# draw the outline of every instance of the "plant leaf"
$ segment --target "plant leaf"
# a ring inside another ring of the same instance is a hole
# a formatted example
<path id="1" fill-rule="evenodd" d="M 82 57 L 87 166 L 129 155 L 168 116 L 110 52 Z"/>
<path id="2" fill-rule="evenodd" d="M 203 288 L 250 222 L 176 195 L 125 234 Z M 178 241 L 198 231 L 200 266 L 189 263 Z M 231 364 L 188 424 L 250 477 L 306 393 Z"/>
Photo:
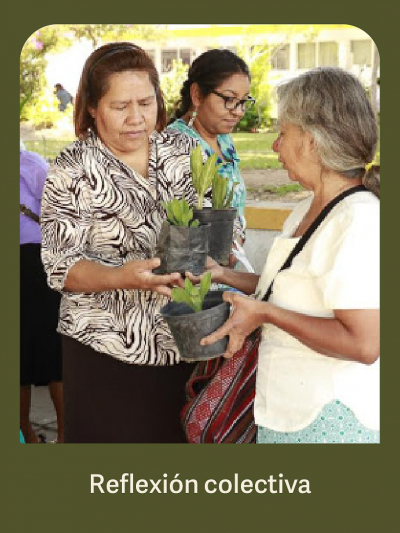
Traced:
<path id="1" fill-rule="evenodd" d="M 185 291 L 185 290 L 179 287 L 176 287 L 172 289 L 172 299 L 177 303 L 185 303 L 188 305 L 195 311 L 192 300 L 189 296 Z"/>
<path id="2" fill-rule="evenodd" d="M 224 207 L 225 208 L 230 208 L 231 206 L 232 200 L 233 202 L 234 191 L 237 185 L 240 185 L 236 182 L 231 184 L 233 185 L 232 186 L 229 194 L 225 200 Z"/>
<path id="3" fill-rule="evenodd" d="M 207 272 L 202 278 L 200 284 L 200 295 L 203 302 L 205 296 L 208 292 L 210 288 L 211 284 L 211 279 L 212 275 L 211 272 Z"/>

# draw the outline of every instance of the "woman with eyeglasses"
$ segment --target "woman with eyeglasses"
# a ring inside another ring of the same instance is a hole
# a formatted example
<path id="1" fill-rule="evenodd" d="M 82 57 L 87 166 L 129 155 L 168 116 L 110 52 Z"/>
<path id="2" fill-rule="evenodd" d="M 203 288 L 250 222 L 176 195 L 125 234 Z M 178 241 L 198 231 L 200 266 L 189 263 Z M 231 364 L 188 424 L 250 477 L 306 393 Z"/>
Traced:
<path id="1" fill-rule="evenodd" d="M 169 124 L 168 128 L 178 130 L 198 140 L 207 156 L 217 153 L 218 157 L 217 164 L 222 163 L 219 173 L 230 180 L 231 184 L 236 183 L 232 205 L 238 212 L 239 223 L 235 227 L 234 241 L 243 244 L 245 236 L 245 218 L 244 214 L 246 195 L 245 185 L 240 173 L 239 166 L 240 160 L 236 152 L 231 134 L 234 128 L 243 116 L 248 106 L 254 105 L 254 99 L 249 96 L 250 84 L 250 74 L 246 63 L 234 53 L 228 50 L 213 49 L 202 54 L 194 60 L 188 71 L 188 76 L 181 89 L 181 99 L 173 121 Z M 235 260 L 232 255 L 231 265 L 235 264 Z"/>
<path id="2" fill-rule="evenodd" d="M 196 199 L 191 179 L 189 155 L 197 142 L 182 133 L 165 130 L 166 114 L 156 69 L 150 57 L 140 48 L 131 43 L 120 42 L 103 45 L 90 55 L 84 66 L 75 102 L 75 131 L 78 139 L 58 155 L 48 174 L 42 200 L 42 258 L 50 287 L 62 293 L 58 330 L 63 338 L 65 421 L 65 443 L 173 443 L 186 442 L 179 420 L 179 413 L 185 401 L 185 384 L 193 370 L 192 364 L 183 362 L 169 330 L 159 311 L 167 302 L 172 286 L 181 284 L 181 274 L 156 275 L 153 271 L 161 262 L 153 257 L 161 226 L 166 217 L 162 202 L 184 197 L 193 205 Z"/>

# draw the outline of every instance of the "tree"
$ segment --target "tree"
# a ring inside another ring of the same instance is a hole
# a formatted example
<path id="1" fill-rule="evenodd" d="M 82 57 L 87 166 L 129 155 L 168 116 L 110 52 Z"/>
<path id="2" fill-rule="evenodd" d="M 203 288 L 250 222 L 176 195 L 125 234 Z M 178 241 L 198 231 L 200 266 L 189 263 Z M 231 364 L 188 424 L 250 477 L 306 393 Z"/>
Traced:
<path id="1" fill-rule="evenodd" d="M 170 71 L 161 76 L 161 87 L 164 97 L 168 118 L 172 117 L 174 113 L 176 105 L 180 98 L 180 90 L 187 76 L 188 66 L 179 61 L 174 60 L 172 63 L 172 67 Z"/>
<path id="2" fill-rule="evenodd" d="M 44 74 L 47 65 L 46 54 L 67 48 L 76 40 L 89 39 L 95 49 L 102 41 L 139 39 L 146 40 L 162 35 L 164 26 L 160 25 L 107 24 L 60 24 L 43 27 L 30 36 L 22 49 L 20 61 L 20 116 L 24 116 L 24 107 L 32 102 L 41 93 L 45 83 Z"/>
<path id="3" fill-rule="evenodd" d="M 250 93 L 255 99 L 255 106 L 247 111 L 239 125 L 239 129 L 251 130 L 260 127 L 264 127 L 268 125 L 271 90 L 271 86 L 269 80 L 269 73 L 271 66 L 271 54 L 273 50 L 272 46 L 268 44 L 263 44 L 241 49 L 239 53 L 247 63 L 251 74 L 251 80 Z"/>
<path id="4" fill-rule="evenodd" d="M 273 93 L 270 78 L 270 72 L 274 58 L 284 44 L 288 42 L 291 36 L 300 33 L 308 40 L 315 39 L 321 29 L 321 25 L 268 25 L 268 32 L 272 38 L 267 41 L 264 39 L 260 41 L 259 34 L 255 33 L 252 25 L 246 27 L 246 34 L 238 51 L 238 55 L 244 59 L 249 67 L 251 75 L 251 82 L 250 93 L 256 100 L 254 107 L 248 110 L 238 125 L 238 129 L 250 131 L 259 127 L 264 128 L 270 126 L 271 118 L 272 96 Z"/>
<path id="5" fill-rule="evenodd" d="M 47 63 L 45 57 L 48 52 L 55 49 L 59 38 L 55 29 L 49 29 L 52 27 L 47 27 L 34 33 L 26 42 L 22 50 L 20 60 L 20 116 L 25 106 L 39 94 L 44 83 L 44 73 Z"/>

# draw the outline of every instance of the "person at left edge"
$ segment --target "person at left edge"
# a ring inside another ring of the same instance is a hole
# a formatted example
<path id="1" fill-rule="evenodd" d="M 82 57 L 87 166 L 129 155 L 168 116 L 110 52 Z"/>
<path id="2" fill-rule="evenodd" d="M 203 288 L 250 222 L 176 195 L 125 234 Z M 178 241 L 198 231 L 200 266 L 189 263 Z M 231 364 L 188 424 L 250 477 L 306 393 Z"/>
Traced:
<path id="1" fill-rule="evenodd" d="M 20 141 L 20 321 L 20 427 L 26 443 L 45 443 L 45 435 L 35 433 L 30 419 L 31 407 L 32 387 L 47 386 L 55 411 L 57 422 L 57 443 L 63 442 L 63 399 L 61 337 L 56 331 L 59 313 L 60 295 L 48 287 L 41 260 L 41 233 L 37 215 L 40 211 L 41 197 L 48 170 L 48 162 L 38 154 L 27 150 Z"/>
<path id="2" fill-rule="evenodd" d="M 192 205 L 196 200 L 190 173 L 190 152 L 196 142 L 183 134 L 164 131 L 166 115 L 157 72 L 151 59 L 142 49 L 132 43 L 120 42 L 105 45 L 95 50 L 85 62 L 75 102 L 75 132 L 79 139 L 61 152 L 50 169 L 42 200 L 42 258 L 50 286 L 62 292 L 59 329 L 63 336 L 65 408 L 65 442 L 115 442 L 150 443 L 185 442 L 178 415 L 184 401 L 184 386 L 192 370 L 192 364 L 181 362 L 179 353 L 167 326 L 159 312 L 170 296 L 171 286 L 181 284 L 181 274 L 156 275 L 151 271 L 160 265 L 159 259 L 152 258 L 161 226 L 167 216 L 161 202 L 184 197 Z"/>

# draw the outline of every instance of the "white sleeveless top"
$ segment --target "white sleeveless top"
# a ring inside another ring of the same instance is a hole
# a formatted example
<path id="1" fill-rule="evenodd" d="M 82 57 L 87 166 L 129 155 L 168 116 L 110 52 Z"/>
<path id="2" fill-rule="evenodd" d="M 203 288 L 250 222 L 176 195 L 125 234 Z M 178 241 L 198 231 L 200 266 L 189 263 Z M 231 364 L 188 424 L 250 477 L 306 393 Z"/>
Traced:
<path id="1" fill-rule="evenodd" d="M 334 317 L 334 309 L 358 309 L 379 308 L 379 201 L 371 192 L 360 192 L 344 198 L 330 213 L 293 261 L 292 266 L 276 276 L 270 301 L 278 306 L 311 316 Z M 339 400 L 351 409 L 359 421 L 369 429 L 379 429 L 379 359 L 371 365 L 337 359 L 319 354 L 279 328 L 266 323 L 263 327 L 259 353 L 255 406 L 255 420 L 258 425 L 277 431 L 297 431 L 304 428 L 314 421 L 323 406 L 333 400 Z M 291 237 L 307 212 L 312 200 L 312 195 L 297 206 L 286 221 L 281 235 L 275 239 L 269 254 L 257 288 L 257 293 L 261 297 L 299 239 Z"/>

